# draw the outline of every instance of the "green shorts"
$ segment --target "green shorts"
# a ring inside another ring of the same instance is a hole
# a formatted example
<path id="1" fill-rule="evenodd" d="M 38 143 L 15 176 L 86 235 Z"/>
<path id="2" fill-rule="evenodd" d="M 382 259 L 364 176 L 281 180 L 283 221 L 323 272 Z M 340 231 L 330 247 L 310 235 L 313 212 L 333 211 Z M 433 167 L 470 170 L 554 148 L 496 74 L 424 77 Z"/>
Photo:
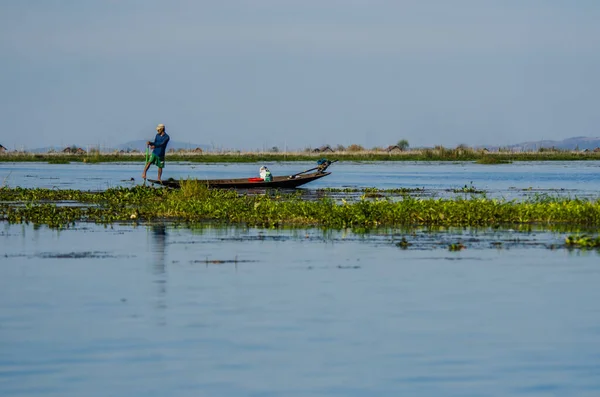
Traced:
<path id="1" fill-rule="evenodd" d="M 165 164 L 165 163 L 164 159 L 160 159 L 159 157 L 152 153 L 148 162 L 155 165 L 159 168 L 164 168 Z"/>

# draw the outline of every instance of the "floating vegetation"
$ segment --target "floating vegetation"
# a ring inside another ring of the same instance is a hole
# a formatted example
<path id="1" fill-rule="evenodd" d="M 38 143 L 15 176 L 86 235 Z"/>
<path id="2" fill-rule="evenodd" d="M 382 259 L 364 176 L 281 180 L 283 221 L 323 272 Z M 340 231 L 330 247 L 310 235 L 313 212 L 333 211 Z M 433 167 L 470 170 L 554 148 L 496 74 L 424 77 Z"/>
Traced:
<path id="1" fill-rule="evenodd" d="M 85 259 L 94 258 L 98 259 L 115 258 L 119 257 L 119 256 L 106 252 L 98 252 L 100 251 L 89 252 L 79 252 L 57 253 L 42 253 L 38 255 L 42 258 L 51 259 Z"/>
<path id="2" fill-rule="evenodd" d="M 512 160 L 493 155 L 484 155 L 484 156 L 476 160 L 477 165 L 478 164 L 511 164 Z"/>
<path id="3" fill-rule="evenodd" d="M 594 237 L 587 235 L 571 235 L 565 238 L 565 243 L 567 247 L 582 248 L 586 249 L 591 248 L 600 248 L 600 236 Z"/>
<path id="4" fill-rule="evenodd" d="M 397 200 L 386 198 L 362 198 L 354 202 L 338 202 L 331 198 L 325 197 L 309 201 L 294 193 L 288 194 L 276 191 L 263 195 L 242 194 L 232 190 L 208 189 L 200 184 L 183 183 L 181 189 L 175 190 L 139 186 L 128 188 L 116 188 L 98 192 L 71 190 L 0 188 L 0 219 L 13 223 L 29 223 L 57 228 L 67 228 L 80 221 L 107 224 L 117 222 L 146 222 L 160 220 L 187 223 L 213 222 L 272 228 L 286 226 L 367 229 L 380 227 L 453 226 L 546 225 L 565 225 L 600 226 L 600 201 L 563 198 L 536 198 L 525 201 L 510 201 L 480 197 L 445 199 L 437 198 L 417 198 L 406 195 Z M 64 201 L 77 202 L 83 205 L 61 205 Z"/>
<path id="5" fill-rule="evenodd" d="M 362 193 L 367 196 L 371 195 L 384 194 L 404 194 L 420 192 L 425 192 L 425 188 L 403 188 L 381 189 L 373 187 L 369 187 L 367 188 L 323 188 L 315 190 L 318 194 L 320 192 L 335 193 Z"/>
<path id="6" fill-rule="evenodd" d="M 64 158 L 52 158 L 48 160 L 48 164 L 70 164 L 70 161 Z"/>
<path id="7" fill-rule="evenodd" d="M 449 245 L 448 249 L 451 251 L 455 252 L 456 251 L 460 251 L 467 248 L 466 247 L 466 246 L 459 242 L 458 243 L 454 243 Z"/>
<path id="8" fill-rule="evenodd" d="M 471 182 L 470 185 L 465 185 L 464 187 L 457 189 L 451 189 L 447 191 L 451 191 L 455 193 L 466 193 L 477 194 L 481 194 L 486 193 L 482 190 L 476 189 Z"/>
<path id="9" fill-rule="evenodd" d="M 412 244 L 407 241 L 405 237 L 402 237 L 401 241 L 397 243 L 396 242 L 396 246 L 402 249 L 406 249 Z"/>
<path id="10" fill-rule="evenodd" d="M 228 264 L 249 263 L 256 262 L 258 261 L 250 260 L 241 260 L 237 258 L 237 256 L 233 259 L 210 259 L 206 258 L 205 260 L 194 260 L 189 263 L 195 264 L 202 263 L 207 265 L 212 264 Z"/>

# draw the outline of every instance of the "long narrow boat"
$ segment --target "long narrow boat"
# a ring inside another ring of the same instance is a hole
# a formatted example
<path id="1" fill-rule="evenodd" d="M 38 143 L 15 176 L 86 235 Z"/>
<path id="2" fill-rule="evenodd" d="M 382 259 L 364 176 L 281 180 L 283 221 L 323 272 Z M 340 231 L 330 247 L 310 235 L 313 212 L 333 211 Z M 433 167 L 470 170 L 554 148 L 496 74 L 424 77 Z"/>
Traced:
<path id="1" fill-rule="evenodd" d="M 332 173 L 325 171 L 329 165 L 337 161 L 326 161 L 319 163 L 319 166 L 291 176 L 274 176 L 271 181 L 266 181 L 260 178 L 215 179 L 209 180 L 195 180 L 199 183 L 207 186 L 210 188 L 231 188 L 238 189 L 269 188 L 292 189 L 324 177 Z M 149 179 L 147 181 L 151 183 L 171 188 L 180 188 L 181 181 L 171 178 L 161 181 Z M 317 170 L 311 173 L 306 172 Z"/>

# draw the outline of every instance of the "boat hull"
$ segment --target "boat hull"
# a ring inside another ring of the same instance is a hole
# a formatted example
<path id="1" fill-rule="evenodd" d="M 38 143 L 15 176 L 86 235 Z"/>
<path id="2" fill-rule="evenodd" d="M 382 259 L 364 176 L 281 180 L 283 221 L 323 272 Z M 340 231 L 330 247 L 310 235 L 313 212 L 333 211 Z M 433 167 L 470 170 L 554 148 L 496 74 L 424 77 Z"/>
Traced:
<path id="1" fill-rule="evenodd" d="M 263 180 L 256 180 L 257 178 L 218 179 L 210 180 L 197 180 L 198 183 L 208 186 L 210 188 L 252 189 L 259 188 L 293 189 L 326 176 L 331 172 L 314 172 L 316 173 L 294 176 L 274 176 L 272 181 L 267 182 Z M 159 185 L 165 186 L 171 188 L 180 188 L 180 180 L 171 179 L 160 181 L 148 179 L 148 182 Z"/>

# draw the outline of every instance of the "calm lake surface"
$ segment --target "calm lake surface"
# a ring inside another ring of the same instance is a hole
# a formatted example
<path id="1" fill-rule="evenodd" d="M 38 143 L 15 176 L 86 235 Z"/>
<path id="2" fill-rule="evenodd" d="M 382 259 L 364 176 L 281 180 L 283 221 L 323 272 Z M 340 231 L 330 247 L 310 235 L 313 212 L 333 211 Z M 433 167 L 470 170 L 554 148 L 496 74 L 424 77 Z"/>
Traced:
<path id="1" fill-rule="evenodd" d="M 479 229 L 398 232 L 380 231 L 368 235 L 314 230 L 268 230 L 229 228 L 182 229 L 166 225 L 116 225 L 109 227 L 85 224 L 63 231 L 0 223 L 0 396 L 509 396 L 600 396 L 600 254 L 548 248 L 563 241 L 565 234 L 540 231 L 526 232 Z M 447 243 L 462 241 L 468 249 L 450 253 Z M 404 251 L 394 244 L 404 236 L 415 244 Z"/>
<path id="2" fill-rule="evenodd" d="M 472 186 L 485 192 L 488 197 L 519 199 L 541 194 L 586 198 L 598 198 L 600 194 L 600 161 L 570 161 L 566 162 L 519 162 L 497 165 L 482 165 L 471 162 L 364 162 L 337 162 L 330 167 L 331 175 L 304 186 L 305 190 L 328 188 L 354 188 L 375 187 L 380 189 L 415 188 L 424 189 L 424 195 L 440 197 L 452 196 L 454 190 Z M 74 163 L 62 165 L 52 165 L 45 163 L 0 163 L 0 181 L 9 186 L 94 190 L 101 190 L 118 186 L 131 186 L 142 183 L 141 175 L 143 163 L 114 163 L 94 164 Z M 252 177 L 257 176 L 262 163 L 234 164 L 168 163 L 162 178 L 183 178 L 212 179 Z M 312 168 L 317 164 L 310 162 L 266 163 L 274 175 L 289 175 Z M 156 178 L 156 168 L 152 167 L 148 174 L 148 178 Z"/>
<path id="3" fill-rule="evenodd" d="M 117 224 L 107 227 L 83 223 L 62 231 L 0 222 L 0 396 L 461 396 L 600 396 L 600 254 L 596 251 L 570 251 L 561 247 L 567 232 L 476 229 L 382 230 L 367 234 L 313 229 L 267 230 L 230 227 L 178 228 L 168 224 Z M 424 188 L 424 196 L 456 197 L 454 190 L 473 185 L 488 196 L 521 199 L 542 195 L 598 199 L 600 195 L 600 161 L 578 162 L 536 162 L 490 165 L 467 163 L 335 163 L 330 176 L 305 186 L 307 193 L 321 188 Z M 94 190 L 139 184 L 142 164 L 90 164 L 0 163 L 0 182 L 9 186 Z M 257 176 L 260 164 L 204 164 L 168 163 L 163 177 L 207 179 Z M 267 163 L 275 175 L 296 173 L 313 167 L 313 163 Z M 461 241 L 467 249 L 450 253 L 448 245 Z M 406 251 L 395 245 L 404 236 L 412 244 Z"/>

